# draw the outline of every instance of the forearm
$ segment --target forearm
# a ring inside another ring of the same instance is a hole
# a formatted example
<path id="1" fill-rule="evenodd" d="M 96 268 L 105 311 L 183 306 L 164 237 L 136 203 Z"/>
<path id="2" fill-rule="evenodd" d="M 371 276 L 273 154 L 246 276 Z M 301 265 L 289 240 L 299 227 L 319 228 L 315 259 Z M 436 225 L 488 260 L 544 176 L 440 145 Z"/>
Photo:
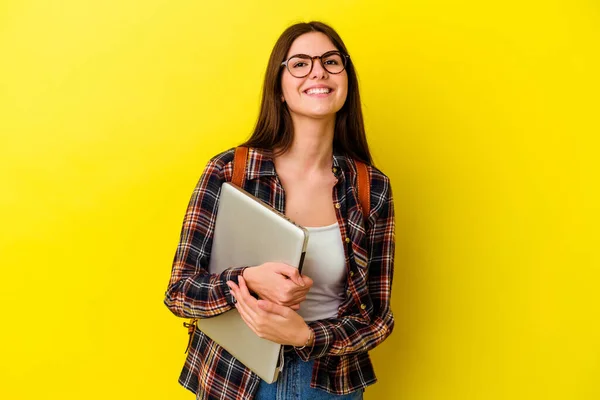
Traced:
<path id="1" fill-rule="evenodd" d="M 232 309 L 235 305 L 233 297 L 226 282 L 230 280 L 237 282 L 237 278 L 242 272 L 244 268 L 233 268 L 227 270 L 220 274 L 209 274 L 206 272 L 202 272 L 191 275 L 184 275 L 176 279 L 172 279 L 165 295 L 164 303 L 174 314 L 180 317 L 195 318 L 209 318 L 223 313 Z"/>
<path id="2" fill-rule="evenodd" d="M 314 334 L 305 348 L 296 350 L 301 358 L 306 361 L 328 355 L 333 356 L 338 356 L 369 351 L 385 340 L 392 332 L 394 325 L 394 319 L 390 310 L 376 316 L 367 324 L 360 316 L 350 316 L 337 319 L 331 319 L 309 322 L 308 325 Z"/>

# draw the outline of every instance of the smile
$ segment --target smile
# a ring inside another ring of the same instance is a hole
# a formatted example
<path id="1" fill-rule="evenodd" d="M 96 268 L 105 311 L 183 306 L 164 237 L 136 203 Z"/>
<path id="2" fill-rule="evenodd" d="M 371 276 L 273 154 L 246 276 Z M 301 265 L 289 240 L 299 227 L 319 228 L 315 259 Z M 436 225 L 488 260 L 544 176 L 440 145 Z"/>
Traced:
<path id="1" fill-rule="evenodd" d="M 311 88 L 305 91 L 305 93 L 309 95 L 322 94 L 328 94 L 332 92 L 333 90 L 329 88 Z"/>

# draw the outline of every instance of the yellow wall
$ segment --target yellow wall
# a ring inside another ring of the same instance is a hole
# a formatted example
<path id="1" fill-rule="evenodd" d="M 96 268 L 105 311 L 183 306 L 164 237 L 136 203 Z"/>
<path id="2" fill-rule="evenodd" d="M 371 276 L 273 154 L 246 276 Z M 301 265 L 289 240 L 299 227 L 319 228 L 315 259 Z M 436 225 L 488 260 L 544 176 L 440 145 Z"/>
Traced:
<path id="1" fill-rule="evenodd" d="M 598 142 L 600 7 L 596 1 L 442 1 L 362 2 L 356 1 L 250 2 L 127 0 L 83 1 L 4 0 L 0 5 L 0 246 L 1 260 L 0 399 L 193 399 L 177 382 L 187 335 L 180 322 L 162 304 L 183 213 L 192 189 L 208 157 L 245 139 L 256 118 L 262 77 L 272 45 L 288 23 L 320 18 L 337 28 L 348 45 L 361 82 L 368 133 L 377 164 L 392 177 L 397 209 L 397 257 L 393 304 L 398 324 L 392 337 L 372 353 L 380 382 L 367 391 L 367 399 L 600 399 L 599 256 Z"/>

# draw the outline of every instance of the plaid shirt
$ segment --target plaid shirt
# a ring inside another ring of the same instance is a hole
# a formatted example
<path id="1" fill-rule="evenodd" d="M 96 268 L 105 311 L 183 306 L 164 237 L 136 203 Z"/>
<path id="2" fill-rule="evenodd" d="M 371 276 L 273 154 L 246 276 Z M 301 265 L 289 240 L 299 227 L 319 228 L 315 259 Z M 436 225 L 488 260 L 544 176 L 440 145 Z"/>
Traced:
<path id="1" fill-rule="evenodd" d="M 394 321 L 390 306 L 394 258 L 394 207 L 389 179 L 376 168 L 369 166 L 371 185 L 371 210 L 366 222 L 358 201 L 355 164 L 344 155 L 334 152 L 333 171 L 337 178 L 333 199 L 345 249 L 347 271 L 346 296 L 339 308 L 337 317 L 307 323 L 315 332 L 314 346 L 295 351 L 305 361 L 315 359 L 311 386 L 336 394 L 346 394 L 366 387 L 377 381 L 367 352 L 387 338 L 393 330 Z M 226 283 L 229 279 L 236 282 L 243 268 L 233 268 L 218 275 L 207 272 L 221 183 L 232 180 L 233 148 L 212 158 L 206 167 L 193 193 L 187 209 L 164 304 L 177 316 L 189 318 L 206 318 L 218 315 L 234 308 L 235 304 Z M 197 399 L 251 399 L 257 391 L 260 379 L 226 351 L 200 331 L 196 330 L 179 382 L 185 387 L 197 394 Z M 265 152 L 250 148 L 244 189 L 283 213 L 285 209 L 284 190 L 277 177 L 272 158 Z"/>

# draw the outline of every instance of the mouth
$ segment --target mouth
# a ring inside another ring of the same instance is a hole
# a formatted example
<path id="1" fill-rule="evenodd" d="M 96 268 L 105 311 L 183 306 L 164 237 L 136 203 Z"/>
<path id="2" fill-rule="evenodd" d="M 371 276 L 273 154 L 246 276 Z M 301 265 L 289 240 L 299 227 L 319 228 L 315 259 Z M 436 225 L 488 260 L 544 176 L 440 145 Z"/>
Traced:
<path id="1" fill-rule="evenodd" d="M 305 94 L 310 95 L 326 96 L 334 91 L 333 89 L 326 87 L 319 87 L 317 88 L 310 88 L 304 91 Z"/>

